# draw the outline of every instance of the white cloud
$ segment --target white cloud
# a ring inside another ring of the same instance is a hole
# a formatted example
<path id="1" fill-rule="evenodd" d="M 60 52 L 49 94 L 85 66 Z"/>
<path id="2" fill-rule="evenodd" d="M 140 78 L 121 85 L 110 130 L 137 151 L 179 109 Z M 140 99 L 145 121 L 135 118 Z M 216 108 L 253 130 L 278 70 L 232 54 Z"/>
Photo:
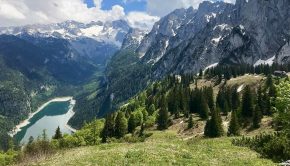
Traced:
<path id="1" fill-rule="evenodd" d="M 74 20 L 82 22 L 88 22 L 96 20 L 106 21 L 107 20 L 115 20 L 120 19 L 125 17 L 125 13 L 123 7 L 117 5 L 112 7 L 112 9 L 107 11 L 101 10 L 101 6 L 102 0 L 94 0 L 96 7 L 91 8 L 87 8 L 87 5 L 81 0 L 0 0 L 0 18 L 1 26 L 14 26 L 30 24 L 43 23 L 51 23 L 60 22 L 68 20 Z"/>
<path id="2" fill-rule="evenodd" d="M 163 16 L 178 8 L 187 8 L 191 6 L 197 8 L 198 6 L 203 0 L 123 0 L 124 3 L 147 1 L 147 12 L 139 12 L 137 11 L 131 12 L 126 15 L 124 11 L 124 8 L 118 5 L 113 6 L 111 10 L 102 10 L 101 7 L 103 0 L 93 0 L 95 4 L 95 7 L 89 8 L 87 6 L 84 2 L 84 0 L 0 0 L 0 26 L 17 26 L 31 24 L 46 24 L 66 21 L 67 20 L 73 20 L 81 22 L 99 21 L 104 21 L 122 19 L 128 20 L 129 24 L 134 27 L 137 27 L 143 29 L 150 29 L 154 23 L 156 21 L 162 16 Z M 228 2 L 230 1 L 232 2 L 236 0 L 224 0 Z"/>
<path id="3" fill-rule="evenodd" d="M 141 29 L 146 30 L 151 29 L 155 22 L 159 20 L 159 17 L 147 15 L 149 14 L 142 12 L 130 12 L 127 17 L 127 20 L 130 26 Z"/>

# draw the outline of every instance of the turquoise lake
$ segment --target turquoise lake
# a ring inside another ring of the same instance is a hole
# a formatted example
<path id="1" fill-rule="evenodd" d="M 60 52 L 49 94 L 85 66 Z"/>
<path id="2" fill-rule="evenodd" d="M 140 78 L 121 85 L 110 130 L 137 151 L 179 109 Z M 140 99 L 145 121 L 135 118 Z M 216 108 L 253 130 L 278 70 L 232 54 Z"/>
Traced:
<path id="1" fill-rule="evenodd" d="M 55 131 L 58 126 L 60 127 L 62 133 L 64 133 L 71 134 L 72 132 L 66 125 L 69 119 L 73 116 L 73 112 L 69 111 L 71 107 L 69 100 L 64 102 L 53 102 L 49 104 L 36 114 L 28 121 L 31 122 L 20 130 L 14 137 L 21 143 L 27 143 L 30 136 L 33 136 L 34 138 L 35 139 L 42 134 L 43 130 L 46 130 L 47 135 L 50 139 L 55 133 Z"/>

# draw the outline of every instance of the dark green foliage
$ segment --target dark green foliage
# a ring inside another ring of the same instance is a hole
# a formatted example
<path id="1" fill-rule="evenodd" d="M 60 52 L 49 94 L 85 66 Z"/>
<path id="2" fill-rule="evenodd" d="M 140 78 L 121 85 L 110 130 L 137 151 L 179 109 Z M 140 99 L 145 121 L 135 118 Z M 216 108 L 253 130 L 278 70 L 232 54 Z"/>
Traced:
<path id="1" fill-rule="evenodd" d="M 29 143 L 25 146 L 24 150 L 24 154 L 29 156 L 44 155 L 52 154 L 55 149 L 54 148 L 47 137 L 46 131 L 44 129 L 42 135 L 42 136 L 37 139 L 38 140 L 32 140 L 34 139 L 30 138 Z"/>
<path id="2" fill-rule="evenodd" d="M 120 111 L 119 111 L 115 120 L 115 134 L 116 138 L 121 138 L 127 133 L 128 129 L 128 123 L 124 113 Z"/>
<path id="3" fill-rule="evenodd" d="M 237 88 L 235 87 L 234 89 L 233 87 L 231 99 L 232 103 L 232 110 L 237 110 L 239 108 L 240 104 L 240 97 L 238 91 L 237 93 Z"/>
<path id="4" fill-rule="evenodd" d="M 230 136 L 236 136 L 240 135 L 240 127 L 239 122 L 236 111 L 234 111 L 236 110 L 232 111 L 230 124 L 229 125 L 228 131 L 227 135 Z"/>
<path id="5" fill-rule="evenodd" d="M 217 97 L 216 102 L 217 108 L 218 106 L 221 110 L 223 114 L 227 115 L 231 110 L 233 103 L 232 105 L 232 100 L 235 100 L 234 102 L 235 106 L 233 107 L 237 107 L 236 104 L 239 104 L 239 98 L 238 100 L 235 98 L 233 99 L 233 93 L 235 92 L 231 92 L 235 90 L 236 89 L 226 88 L 224 87 L 220 89 L 218 94 Z M 239 96 L 234 96 L 234 97 L 238 97 Z"/>
<path id="6" fill-rule="evenodd" d="M 224 133 L 224 131 L 222 125 L 222 121 L 221 117 L 220 112 L 217 108 L 216 110 L 213 110 L 212 113 L 211 119 L 206 122 L 205 130 L 204 131 L 204 135 L 207 137 L 213 138 L 216 137 L 221 137 Z"/>
<path id="7" fill-rule="evenodd" d="M 158 126 L 157 125 L 158 130 L 164 130 L 168 128 L 169 116 L 169 114 L 165 104 L 165 97 L 162 97 L 161 102 L 162 103 L 158 114 L 157 120 L 157 124 Z"/>
<path id="8" fill-rule="evenodd" d="M 228 102 L 226 101 L 225 100 L 224 105 L 222 112 L 225 114 L 223 115 L 228 115 L 229 111 L 230 113 L 230 108 Z"/>
<path id="9" fill-rule="evenodd" d="M 60 127 L 58 126 L 55 132 L 55 136 L 54 134 L 53 139 L 59 139 L 63 138 L 62 134 L 60 130 Z"/>
<path id="10" fill-rule="evenodd" d="M 107 142 L 107 139 L 114 136 L 115 121 L 114 116 L 113 114 L 109 114 L 111 115 L 107 115 L 105 120 L 105 124 L 103 129 L 101 133 L 102 141 L 103 142 Z"/>
<path id="11" fill-rule="evenodd" d="M 265 157 L 270 158 L 277 162 L 287 161 L 290 157 L 290 137 L 289 133 L 276 133 L 274 134 L 262 134 L 251 138 L 243 137 L 239 139 L 235 139 L 233 140 L 233 144 L 237 146 L 243 146 L 248 147 L 256 151 Z"/>
<path id="12" fill-rule="evenodd" d="M 208 69 L 205 73 L 205 77 L 214 78 L 212 77 L 217 77 L 218 79 L 219 80 L 215 83 L 218 84 L 220 83 L 222 79 L 222 75 L 224 75 L 225 79 L 229 79 L 233 77 L 241 76 L 245 74 L 263 74 L 267 76 L 272 77 L 271 74 L 273 74 L 275 70 L 280 70 L 288 72 L 290 71 L 290 65 L 288 64 L 279 64 L 275 63 L 271 66 L 262 64 L 258 66 L 255 66 L 255 67 L 249 64 L 231 65 L 218 65 L 217 67 Z M 271 80 L 270 79 L 268 83 L 266 84 L 269 84 Z"/>
<path id="13" fill-rule="evenodd" d="M 269 96 L 275 98 L 276 98 L 277 94 L 277 93 L 276 89 L 274 85 L 271 85 L 269 88 Z"/>
<path id="14" fill-rule="evenodd" d="M 256 105 L 255 110 L 254 108 L 253 119 L 253 128 L 257 128 L 256 129 L 260 127 L 260 125 L 263 115 L 261 109 L 259 105 Z"/>
<path id="15" fill-rule="evenodd" d="M 137 128 L 136 120 L 134 114 L 131 114 L 128 121 L 128 132 L 130 133 L 134 133 L 136 126 Z"/>
<path id="16" fill-rule="evenodd" d="M 156 111 L 155 105 L 153 104 L 152 103 L 148 110 L 148 114 L 151 115 Z"/>
<path id="17" fill-rule="evenodd" d="M 248 119 L 246 118 L 251 118 L 253 115 L 254 110 L 253 97 L 251 88 L 248 86 L 246 86 L 244 90 L 244 91 L 242 99 L 242 108 L 241 113 L 242 117 Z"/>
<path id="18" fill-rule="evenodd" d="M 207 118 L 208 120 L 209 109 L 208 105 L 206 101 L 206 100 L 202 94 L 201 97 L 200 101 L 201 101 L 199 113 L 201 118 L 206 120 Z"/>
<path id="19" fill-rule="evenodd" d="M 207 87 L 203 89 L 203 92 L 208 103 L 209 109 L 212 110 L 215 108 L 214 99 L 213 91 L 213 87 L 209 86 L 211 87 Z"/>
<path id="20" fill-rule="evenodd" d="M 187 128 L 189 129 L 193 128 L 194 123 L 193 122 L 193 118 L 191 114 L 189 117 L 188 124 Z"/>

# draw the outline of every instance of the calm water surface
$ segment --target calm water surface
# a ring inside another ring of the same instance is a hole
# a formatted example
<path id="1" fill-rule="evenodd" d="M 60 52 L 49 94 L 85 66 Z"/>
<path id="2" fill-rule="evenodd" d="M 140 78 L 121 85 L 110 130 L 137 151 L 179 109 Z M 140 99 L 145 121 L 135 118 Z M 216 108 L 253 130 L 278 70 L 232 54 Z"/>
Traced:
<path id="1" fill-rule="evenodd" d="M 73 116 L 73 112 L 69 111 L 71 107 L 71 105 L 69 101 L 64 101 L 66 102 L 53 102 L 48 105 L 39 112 L 32 117 L 29 121 L 30 123 L 26 126 L 20 129 L 22 130 L 16 134 L 15 137 L 17 141 L 20 141 L 20 143 L 27 143 L 28 140 L 30 136 L 33 136 L 34 138 L 35 139 L 42 134 L 43 130 L 46 130 L 47 135 L 50 139 L 55 133 L 56 128 L 59 126 L 62 132 L 62 133 L 66 133 L 71 134 L 72 132 L 69 128 L 65 127 L 69 119 Z"/>

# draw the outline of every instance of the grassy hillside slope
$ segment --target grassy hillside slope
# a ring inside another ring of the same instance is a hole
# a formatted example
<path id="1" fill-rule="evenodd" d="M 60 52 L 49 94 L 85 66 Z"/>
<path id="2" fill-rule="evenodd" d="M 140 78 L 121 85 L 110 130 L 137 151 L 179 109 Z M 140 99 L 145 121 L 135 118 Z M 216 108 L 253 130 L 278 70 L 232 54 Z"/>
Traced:
<path id="1" fill-rule="evenodd" d="M 193 138 L 187 139 L 186 137 L 182 137 L 178 135 L 176 130 L 172 129 L 164 132 L 156 131 L 152 131 L 153 135 L 144 142 L 138 143 L 120 143 L 104 144 L 96 146 L 76 148 L 69 150 L 61 151 L 51 157 L 42 160 L 35 163 L 26 163 L 29 165 L 236 165 L 234 166 L 243 165 L 261 165 L 265 166 L 270 165 L 276 165 L 270 160 L 259 158 L 259 154 L 246 148 L 235 146 L 231 144 L 231 138 L 226 138 L 226 137 L 214 139 Z"/>

